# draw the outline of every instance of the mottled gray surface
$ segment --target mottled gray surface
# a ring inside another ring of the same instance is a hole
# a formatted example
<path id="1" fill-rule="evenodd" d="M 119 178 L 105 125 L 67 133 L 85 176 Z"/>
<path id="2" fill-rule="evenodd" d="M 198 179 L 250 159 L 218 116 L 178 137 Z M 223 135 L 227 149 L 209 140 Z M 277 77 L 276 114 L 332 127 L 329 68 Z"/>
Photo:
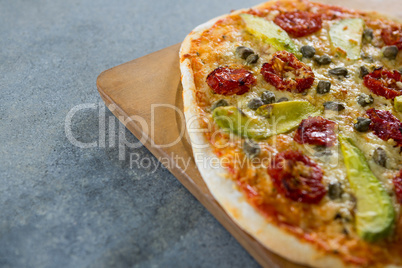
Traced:
<path id="1" fill-rule="evenodd" d="M 0 267 L 7 267 L 178 267 L 253 267 L 258 266 L 235 240 L 167 170 L 160 168 L 152 174 L 153 165 L 147 168 L 130 167 L 128 161 L 119 161 L 117 144 L 111 148 L 100 146 L 86 149 L 75 147 L 66 137 L 64 127 L 66 115 L 76 105 L 87 103 L 99 106 L 100 99 L 95 86 L 96 77 L 101 71 L 181 41 L 194 26 L 232 9 L 254 5 L 259 0 L 190 1 L 186 0 L 128 1 L 75 1 L 48 1 L 0 0 L 0 202 L 1 206 L 0 225 Z M 80 142 L 91 142 L 99 139 L 99 109 L 85 109 L 73 116 L 72 133 Z M 155 160 L 145 147 L 137 149 L 127 149 L 126 153 L 133 152 L 151 160 Z M 134 137 L 126 131 L 127 140 L 135 141 Z M 112 131 L 117 136 L 118 122 Z M 106 111 L 107 121 L 112 114 Z"/>

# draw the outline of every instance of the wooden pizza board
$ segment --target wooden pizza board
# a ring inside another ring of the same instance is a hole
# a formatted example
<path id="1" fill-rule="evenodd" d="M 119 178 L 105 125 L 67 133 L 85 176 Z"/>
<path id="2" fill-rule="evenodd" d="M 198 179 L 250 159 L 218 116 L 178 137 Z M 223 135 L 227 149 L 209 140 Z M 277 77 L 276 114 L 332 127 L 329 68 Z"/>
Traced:
<path id="1" fill-rule="evenodd" d="M 123 64 L 102 72 L 97 79 L 97 88 L 104 102 L 113 113 L 170 171 L 214 216 L 263 267 L 289 267 L 294 268 L 303 266 L 292 263 L 282 258 L 266 249 L 254 239 L 236 225 L 213 198 L 202 179 L 193 160 L 192 151 L 185 129 L 185 123 L 183 115 L 182 88 L 180 81 L 179 59 L 178 55 L 181 44 L 177 44 L 146 56 Z M 340 5 L 351 8 L 375 10 L 401 18 L 398 0 L 383 1 L 379 0 L 356 0 L 352 1 L 344 0 L 329 0 L 324 2 Z"/>

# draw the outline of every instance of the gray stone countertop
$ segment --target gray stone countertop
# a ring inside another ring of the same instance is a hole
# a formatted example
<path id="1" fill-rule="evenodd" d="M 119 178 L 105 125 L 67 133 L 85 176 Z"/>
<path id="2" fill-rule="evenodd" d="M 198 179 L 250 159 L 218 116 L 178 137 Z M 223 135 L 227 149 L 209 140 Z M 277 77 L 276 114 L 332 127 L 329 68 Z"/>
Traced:
<path id="1" fill-rule="evenodd" d="M 110 142 L 110 135 L 117 138 L 120 125 L 110 112 L 104 109 L 95 84 L 98 74 L 104 70 L 179 42 L 196 26 L 214 17 L 232 10 L 257 4 L 259 0 L 246 1 L 234 0 L 213 1 L 159 0 L 78 1 L 44 0 L 0 0 L 0 202 L 1 206 L 0 225 L 0 267 L 257 267 L 257 263 L 188 191 L 165 169 L 156 164 L 155 159 L 146 148 L 124 149 L 148 160 L 151 164 L 140 166 L 130 166 L 129 161 L 120 161 L 118 155 L 119 141 Z M 105 134 L 106 146 L 99 145 L 81 149 L 68 139 L 65 124 L 68 113 L 82 107 L 72 119 L 71 134 L 79 142 L 89 143 L 99 140 L 100 130 Z M 99 125 L 99 116 L 106 116 L 106 129 Z M 129 141 L 137 140 L 126 130 L 122 130 Z"/>

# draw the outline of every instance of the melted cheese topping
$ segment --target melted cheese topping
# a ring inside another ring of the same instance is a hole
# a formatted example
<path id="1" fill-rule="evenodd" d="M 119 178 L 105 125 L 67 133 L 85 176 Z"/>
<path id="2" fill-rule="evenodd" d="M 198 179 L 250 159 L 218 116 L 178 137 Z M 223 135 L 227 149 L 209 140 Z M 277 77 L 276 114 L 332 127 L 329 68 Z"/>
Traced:
<path id="1" fill-rule="evenodd" d="M 242 141 L 240 137 L 222 132 L 213 122 L 210 109 L 213 103 L 223 98 L 231 105 L 237 106 L 250 117 L 256 117 L 255 112 L 248 108 L 247 104 L 251 99 L 260 97 L 262 92 L 268 90 L 274 93 L 277 100 L 283 97 L 293 100 L 306 100 L 317 106 L 322 107 L 324 102 L 335 101 L 345 104 L 346 109 L 340 112 L 326 111 L 321 115 L 337 123 L 339 131 L 352 138 L 364 154 L 373 172 L 382 183 L 394 201 L 395 211 L 399 214 L 400 205 L 395 200 L 392 179 L 402 167 L 402 156 L 399 149 L 393 141 L 383 141 L 371 132 L 364 133 L 356 132 L 353 126 L 358 116 L 364 116 L 367 109 L 372 108 L 390 111 L 401 120 L 402 115 L 395 111 L 391 101 L 372 93 L 362 84 L 363 80 L 359 76 L 360 66 L 365 66 L 371 71 L 374 67 L 384 66 L 390 69 L 399 69 L 402 65 L 402 53 L 394 60 L 387 60 L 383 58 L 381 50 L 382 42 L 380 34 L 381 28 L 387 21 L 369 14 L 349 11 L 338 8 L 303 2 L 284 4 L 257 11 L 251 9 L 250 13 L 257 13 L 272 21 L 280 10 L 310 10 L 330 14 L 337 14 L 335 20 L 323 20 L 323 29 L 314 34 L 293 40 L 297 46 L 310 45 L 315 47 L 317 55 L 327 54 L 332 58 L 332 64 L 320 66 L 311 59 L 301 59 L 305 64 L 311 67 L 315 75 L 315 81 L 311 88 L 302 94 L 280 91 L 265 81 L 260 73 L 263 63 L 268 62 L 276 51 L 273 47 L 248 33 L 239 15 L 231 15 L 215 24 L 212 28 L 204 32 L 200 38 L 193 41 L 191 53 L 187 56 L 192 60 L 197 100 L 201 113 L 208 122 L 203 122 L 204 126 L 209 128 L 206 135 L 215 151 L 229 171 L 231 179 L 250 185 L 258 193 L 261 200 L 272 205 L 277 213 L 275 217 L 267 212 L 267 217 L 280 226 L 311 242 L 327 252 L 340 255 L 346 262 L 365 265 L 375 265 L 392 263 L 401 265 L 402 239 L 401 230 L 396 230 L 394 239 L 373 244 L 363 241 L 358 237 L 353 223 L 356 205 L 347 177 L 342 155 L 338 145 L 329 148 L 330 154 L 319 154 L 316 147 L 306 144 L 302 145 L 293 141 L 294 131 L 258 142 L 261 148 L 260 161 L 256 163 L 247 158 L 242 150 Z M 299 150 L 318 163 L 324 173 L 323 183 L 326 187 L 332 182 L 340 182 L 344 191 L 341 198 L 332 201 L 327 195 L 319 205 L 309 205 L 297 203 L 285 198 L 276 192 L 266 171 L 266 166 L 274 154 L 288 149 Z M 370 43 L 363 43 L 362 53 L 373 58 L 372 62 L 363 59 L 349 60 L 336 54 L 330 43 L 329 29 L 339 18 L 354 17 L 361 16 L 366 21 L 366 26 L 374 29 L 374 40 Z M 249 69 L 257 78 L 257 85 L 244 95 L 225 96 L 214 94 L 205 81 L 208 74 L 220 66 Z M 261 57 L 255 65 L 246 65 L 245 60 L 238 58 L 235 53 L 237 46 L 247 46 Z M 373 152 L 380 147 L 388 153 L 386 168 L 377 165 L 373 159 Z M 364 107 L 360 106 L 355 99 L 362 93 L 373 95 L 374 104 Z M 331 81 L 331 89 L 329 93 L 321 95 L 315 91 L 319 80 Z M 343 78 L 329 75 L 327 71 L 336 67 L 346 67 L 349 75 Z M 256 204 L 261 201 L 251 200 Z"/>

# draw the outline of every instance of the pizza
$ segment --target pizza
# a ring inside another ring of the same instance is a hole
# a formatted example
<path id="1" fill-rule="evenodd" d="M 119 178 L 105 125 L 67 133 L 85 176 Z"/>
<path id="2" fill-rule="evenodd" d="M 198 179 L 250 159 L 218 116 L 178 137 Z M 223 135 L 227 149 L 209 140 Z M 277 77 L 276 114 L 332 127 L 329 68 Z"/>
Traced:
<path id="1" fill-rule="evenodd" d="M 212 20 L 194 29 L 185 39 L 180 50 L 184 108 L 188 133 L 191 139 L 194 157 L 202 177 L 213 196 L 236 223 L 268 249 L 294 262 L 317 267 L 402 267 L 402 67 L 402 24 L 396 20 L 373 12 L 365 12 L 301 0 L 269 1 L 253 8 L 236 11 Z"/>

